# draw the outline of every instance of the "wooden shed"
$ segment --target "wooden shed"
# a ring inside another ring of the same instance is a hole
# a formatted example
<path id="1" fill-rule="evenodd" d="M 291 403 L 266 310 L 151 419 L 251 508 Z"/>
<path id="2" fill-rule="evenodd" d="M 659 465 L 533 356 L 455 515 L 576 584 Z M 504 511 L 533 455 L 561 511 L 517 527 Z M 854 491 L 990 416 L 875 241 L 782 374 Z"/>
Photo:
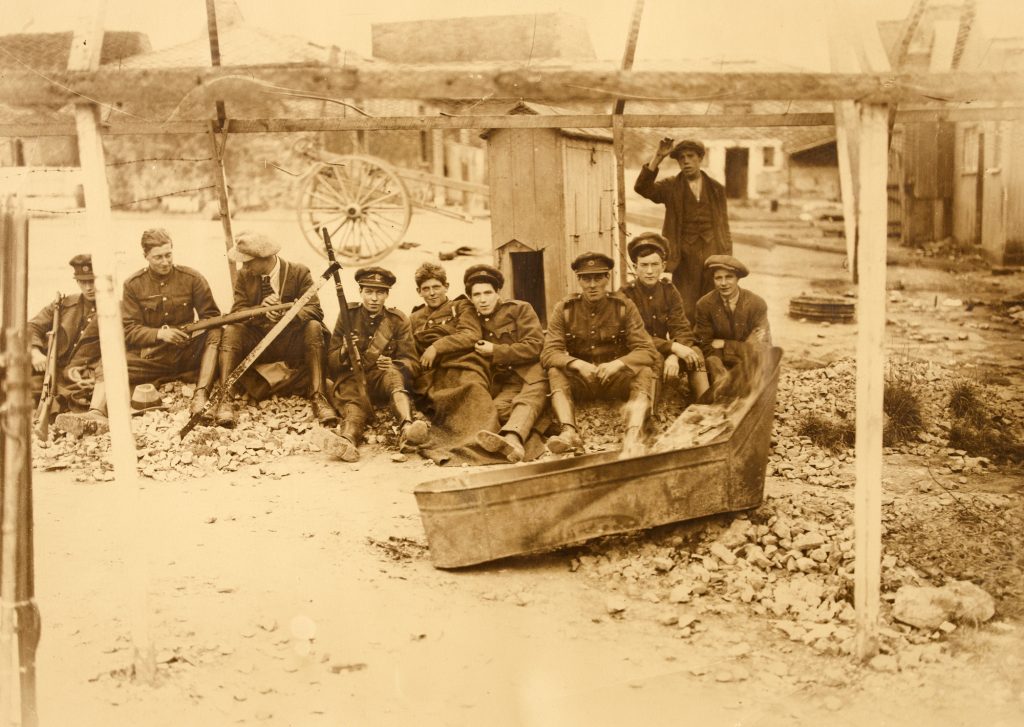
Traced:
<path id="1" fill-rule="evenodd" d="M 616 194 L 616 173 L 611 134 L 608 129 L 554 128 L 516 128 L 486 130 L 482 135 L 487 141 L 491 215 L 492 247 L 497 265 L 506 276 L 506 295 L 530 302 L 543 322 L 553 304 L 575 290 L 575 278 L 569 266 L 575 257 L 584 251 L 598 251 L 617 259 L 615 206 Z M 508 112 L 514 114 L 559 115 L 573 113 L 541 104 L 520 102 Z"/>

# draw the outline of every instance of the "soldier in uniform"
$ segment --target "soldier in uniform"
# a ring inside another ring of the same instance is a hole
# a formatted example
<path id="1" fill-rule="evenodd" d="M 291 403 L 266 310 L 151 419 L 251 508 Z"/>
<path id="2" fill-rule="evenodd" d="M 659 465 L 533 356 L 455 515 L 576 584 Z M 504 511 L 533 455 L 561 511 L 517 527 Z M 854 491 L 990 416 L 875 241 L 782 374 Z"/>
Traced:
<path id="1" fill-rule="evenodd" d="M 771 346 L 771 339 L 766 302 L 755 294 L 740 288 L 738 281 L 749 274 L 747 267 L 732 255 L 716 255 L 708 258 L 705 265 L 712 274 L 716 289 L 702 297 L 697 303 L 696 334 L 704 354 L 716 399 L 730 383 L 730 369 L 736 367 L 749 352 L 751 346 Z"/>
<path id="2" fill-rule="evenodd" d="M 530 304 L 522 301 L 505 299 L 498 295 L 504 284 L 504 277 L 500 270 L 490 265 L 473 265 L 464 274 L 465 288 L 477 314 L 483 334 L 474 348 L 490 362 L 491 381 L 490 392 L 496 407 L 501 428 L 497 433 L 487 430 L 480 430 L 476 436 L 477 443 L 487 451 L 503 453 L 510 462 L 520 462 L 525 455 L 524 444 L 545 406 L 548 389 L 546 376 L 540 362 L 540 353 L 543 347 L 543 332 L 538 316 Z"/>
<path id="3" fill-rule="evenodd" d="M 704 261 L 713 254 L 732 254 L 732 242 L 729 228 L 725 188 L 700 169 L 706 148 L 699 140 L 685 139 L 677 143 L 669 138 L 663 138 L 650 161 L 642 167 L 635 184 L 635 191 L 643 197 L 666 207 L 662 233 L 668 241 L 666 267 L 683 300 L 684 311 L 690 321 L 695 320 L 695 307 L 697 299 L 713 289 L 711 276 L 705 272 Z M 678 163 L 680 174 L 657 181 L 658 167 L 667 155 Z"/>
<path id="4" fill-rule="evenodd" d="M 292 302 L 301 297 L 314 283 L 309 268 L 299 263 L 287 261 L 279 257 L 280 244 L 260 233 L 242 232 L 236 238 L 236 243 L 227 255 L 242 265 L 234 285 L 232 312 L 248 308 Z M 310 401 L 314 416 L 322 425 L 333 426 L 338 422 L 337 413 L 326 398 L 325 361 L 325 343 L 328 332 L 323 323 L 323 311 L 317 296 L 313 296 L 259 357 L 260 362 L 284 361 L 307 367 L 310 375 Z M 228 324 L 224 327 L 219 350 L 221 385 L 225 384 L 231 371 L 261 340 L 285 313 L 277 311 L 241 322 Z M 229 391 L 222 394 L 216 413 L 218 426 L 234 427 L 235 415 Z"/>
<path id="5" fill-rule="evenodd" d="M 28 322 L 31 364 L 34 374 L 32 383 L 34 392 L 39 393 L 47 364 L 48 334 L 56 335 L 56 391 L 63 410 L 69 402 L 84 407 L 89 405 L 89 396 L 92 389 L 93 370 L 99 363 L 100 355 L 95 300 L 95 278 L 90 254 L 78 254 L 69 261 L 81 293 L 64 296 L 46 306 Z M 60 305 L 58 328 L 53 330 L 54 309 Z"/>
<path id="6" fill-rule="evenodd" d="M 413 421 L 409 387 L 418 370 L 417 356 L 408 320 L 403 313 L 393 308 L 385 308 L 385 303 L 397 277 L 389 271 L 377 266 L 358 269 L 354 277 L 360 288 L 361 303 L 349 303 L 348 317 L 354 345 L 358 350 L 366 376 L 368 391 L 361 391 L 346 349 L 343 324 L 340 315 L 329 344 L 327 361 L 329 371 L 335 382 L 331 396 L 343 417 L 340 434 L 330 449 L 331 454 L 345 461 L 358 461 L 358 444 L 367 423 L 373 416 L 375 406 L 388 403 L 401 423 L 403 443 L 417 446 L 426 442 L 429 428 L 424 421 Z"/>
<path id="7" fill-rule="evenodd" d="M 192 336 L 180 330 L 179 326 L 221 314 L 208 283 L 196 269 L 174 264 L 172 239 L 165 229 L 155 228 L 144 231 L 141 237 L 141 249 L 149 265 L 127 278 L 123 286 L 122 311 L 126 349 L 126 360 L 129 385 L 180 378 L 198 371 L 197 384 L 190 407 L 192 413 L 199 411 L 206 402 L 206 393 L 215 375 L 220 332 L 215 329 Z M 91 410 L 105 413 L 105 393 L 102 380 L 98 380 Z"/>
<path id="8" fill-rule="evenodd" d="M 588 252 L 577 256 L 572 265 L 582 292 L 558 302 L 548 319 L 548 328 L 540 361 L 547 371 L 551 393 L 552 410 L 562 426 L 561 432 L 547 441 L 548 450 L 557 453 L 582 450 L 583 443 L 578 433 L 575 420 L 575 400 L 598 398 L 628 398 L 623 451 L 632 452 L 639 443 L 640 432 L 653 399 L 655 383 L 654 367 L 658 365 L 658 356 L 635 305 L 623 296 L 608 291 L 613 260 L 599 252 Z"/>
<path id="9" fill-rule="evenodd" d="M 636 269 L 636 279 L 623 286 L 620 291 L 637 306 L 646 329 L 663 361 L 662 371 L 664 379 L 671 380 L 679 376 L 681 370 L 686 371 L 691 395 L 695 400 L 700 398 L 709 388 L 703 355 L 695 343 L 695 337 L 689 321 L 684 313 L 682 300 L 678 291 L 673 284 L 661 278 L 664 273 L 667 241 L 658 233 L 649 232 L 638 235 L 628 243 L 627 252 Z"/>

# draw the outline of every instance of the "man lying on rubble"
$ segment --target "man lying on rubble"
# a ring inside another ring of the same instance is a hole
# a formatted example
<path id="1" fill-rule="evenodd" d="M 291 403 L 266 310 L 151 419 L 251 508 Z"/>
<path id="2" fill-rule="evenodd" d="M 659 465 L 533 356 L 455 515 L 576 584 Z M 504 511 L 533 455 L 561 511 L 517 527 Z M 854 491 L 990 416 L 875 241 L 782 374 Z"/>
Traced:
<path id="1" fill-rule="evenodd" d="M 548 440 L 547 447 L 552 453 L 580 452 L 584 447 L 576 426 L 575 402 L 584 399 L 623 399 L 628 397 L 623 452 L 634 452 L 639 445 L 641 430 L 653 400 L 656 381 L 654 367 L 659 365 L 658 355 L 636 306 L 622 295 L 608 291 L 613 263 L 612 258 L 597 252 L 587 252 L 578 256 L 571 265 L 582 291 L 557 303 L 548 319 L 548 327 L 540 360 L 548 373 L 552 410 L 561 425 L 561 432 Z"/>
<path id="2" fill-rule="evenodd" d="M 375 406 L 390 405 L 401 426 L 401 443 L 416 446 L 422 445 L 428 437 L 428 426 L 423 420 L 414 421 L 409 387 L 418 370 L 417 356 L 408 320 L 398 309 L 384 307 L 396 277 L 392 272 L 379 266 L 358 269 L 354 275 L 360 291 L 361 303 L 349 303 L 348 320 L 354 347 L 358 350 L 369 391 L 363 391 L 353 370 L 345 344 L 344 324 L 340 315 L 329 344 L 327 364 L 334 383 L 331 397 L 344 418 L 338 435 L 323 439 L 325 451 L 344 461 L 353 462 L 359 459 L 358 445 L 368 421 L 373 418 Z"/>
<path id="3" fill-rule="evenodd" d="M 33 394 L 39 394 L 47 366 L 51 332 L 56 358 L 54 388 L 57 405 L 54 410 L 67 410 L 73 407 L 86 408 L 89 404 L 95 376 L 94 369 L 99 366 L 100 355 L 95 298 L 95 278 L 90 254 L 78 254 L 69 261 L 80 293 L 60 296 L 41 310 L 28 324 Z M 55 312 L 58 316 L 57 328 L 53 329 Z"/>
<path id="4" fill-rule="evenodd" d="M 291 302 L 301 297 L 314 283 L 309 268 L 299 263 L 287 261 L 279 257 L 280 244 L 260 233 L 241 232 L 228 256 L 242 265 L 234 285 L 232 312 L 259 306 L 268 306 Z M 325 343 L 328 331 L 323 324 L 323 311 L 317 296 L 313 296 L 260 356 L 258 362 L 265 363 L 283 361 L 309 373 L 309 397 L 315 419 L 324 426 L 334 426 L 338 420 L 337 413 L 326 398 L 325 363 Z M 226 325 L 223 330 L 219 350 L 220 381 L 223 386 L 232 370 L 261 340 L 283 315 L 284 311 L 269 311 L 262 316 Z M 235 423 L 235 412 L 229 391 L 223 391 L 216 412 L 217 425 L 231 428 Z"/>
<path id="5" fill-rule="evenodd" d="M 674 284 L 664 279 L 667 242 L 661 234 L 648 232 L 634 237 L 627 246 L 627 253 L 636 270 L 636 279 L 623 286 L 619 291 L 635 304 L 658 352 L 663 359 L 662 374 L 665 381 L 676 381 L 682 370 L 686 372 L 692 400 L 696 401 L 708 391 L 709 384 L 703 355 L 695 343 L 694 333 L 683 309 L 682 299 Z"/>
<path id="6" fill-rule="evenodd" d="M 705 357 L 710 378 L 713 396 L 717 400 L 728 390 L 731 377 L 730 370 L 742 362 L 752 346 L 771 346 L 770 328 L 767 317 L 767 304 L 763 299 L 739 286 L 739 280 L 749 274 L 748 268 L 732 255 L 713 255 L 706 260 L 705 267 L 712 273 L 715 289 L 704 296 L 697 302 L 695 332 Z"/>
<path id="7" fill-rule="evenodd" d="M 476 441 L 483 449 L 504 455 L 509 462 L 521 462 L 525 454 L 524 444 L 545 407 L 548 390 L 547 379 L 540 363 L 540 354 L 544 342 L 542 328 L 537 314 L 529 303 L 501 298 L 499 292 L 504 284 L 504 274 L 492 265 L 479 264 L 469 267 L 464 274 L 465 289 L 474 308 L 483 333 L 474 349 L 489 361 L 491 374 L 490 390 L 501 426 L 497 432 L 484 429 L 477 432 Z"/>
<path id="8" fill-rule="evenodd" d="M 220 311 L 206 278 L 195 269 L 175 264 L 173 258 L 173 242 L 168 232 L 160 227 L 143 231 L 140 244 L 148 265 L 127 278 L 123 287 L 122 308 L 129 386 L 153 382 L 157 383 L 196 376 L 196 387 L 190 408 L 193 415 L 206 404 L 206 394 L 215 376 L 220 331 L 214 328 L 192 336 L 178 328 L 199 319 L 218 316 Z M 90 407 L 90 415 L 97 418 L 106 416 L 105 388 L 99 375 Z"/>

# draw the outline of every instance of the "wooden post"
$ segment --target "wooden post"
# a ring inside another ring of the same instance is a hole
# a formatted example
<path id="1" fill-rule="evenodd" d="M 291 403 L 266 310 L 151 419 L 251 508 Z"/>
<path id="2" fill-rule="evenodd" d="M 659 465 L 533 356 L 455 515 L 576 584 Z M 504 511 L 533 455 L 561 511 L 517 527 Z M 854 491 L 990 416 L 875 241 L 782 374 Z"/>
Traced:
<path id="1" fill-rule="evenodd" d="M 110 203 L 103 146 L 99 131 L 99 107 L 91 103 L 80 103 L 75 105 L 75 117 L 86 204 L 86 229 L 92 253 L 96 280 L 96 301 L 102 363 L 106 389 L 112 459 L 122 521 L 120 530 L 127 567 L 125 580 L 132 642 L 135 677 L 145 683 L 153 684 L 156 668 L 154 647 L 149 633 L 147 541 L 144 512 L 140 504 L 136 448 L 130 425 L 129 387 L 121 310 L 115 286 L 115 272 Z M 69 59 L 69 70 L 93 70 L 98 67 L 103 32 L 104 2 L 96 0 L 92 28 L 76 30 Z"/>
<path id="2" fill-rule="evenodd" d="M 860 235 L 858 250 L 858 306 L 856 390 L 855 579 L 854 603 L 856 610 L 855 655 L 862 660 L 872 657 L 877 651 L 880 586 L 883 399 L 885 354 L 884 347 L 886 293 L 888 123 L 888 107 L 883 105 L 857 104 L 860 133 L 859 166 L 859 206 L 857 224 Z"/>
<path id="3" fill-rule="evenodd" d="M 228 192 L 224 154 L 228 138 L 227 132 L 218 131 L 218 122 L 211 120 L 209 124 L 209 131 L 215 169 L 215 184 L 218 194 L 219 214 L 224 234 L 226 250 L 231 250 L 234 244 L 231 216 L 230 198 Z M 231 258 L 227 258 L 227 262 L 230 279 L 233 287 L 237 277 L 237 266 Z"/>
<path id="4" fill-rule="evenodd" d="M 436 129 L 431 132 L 432 148 L 432 174 L 439 176 L 444 176 L 445 164 L 445 153 L 444 132 L 440 129 Z M 446 192 L 444 186 L 440 185 L 435 185 L 433 191 L 434 203 L 436 207 L 443 208 L 446 202 Z"/>
<path id="5" fill-rule="evenodd" d="M 219 38 L 217 26 L 215 0 L 206 0 L 207 25 L 209 42 L 211 55 L 211 65 L 218 68 L 221 64 L 219 44 Z M 223 131 L 226 119 L 226 111 L 224 102 L 221 100 L 216 100 L 215 105 L 217 116 L 217 129 Z"/>
<path id="6" fill-rule="evenodd" d="M 616 164 L 616 210 L 619 281 L 622 286 L 627 282 L 628 258 L 627 254 L 626 199 L 624 159 L 624 125 L 622 115 L 625 109 L 625 99 L 617 99 L 614 106 L 612 122 L 613 140 L 613 148 Z M 645 0 L 635 0 L 634 8 L 621 66 L 622 70 L 630 70 L 633 64 Z"/>

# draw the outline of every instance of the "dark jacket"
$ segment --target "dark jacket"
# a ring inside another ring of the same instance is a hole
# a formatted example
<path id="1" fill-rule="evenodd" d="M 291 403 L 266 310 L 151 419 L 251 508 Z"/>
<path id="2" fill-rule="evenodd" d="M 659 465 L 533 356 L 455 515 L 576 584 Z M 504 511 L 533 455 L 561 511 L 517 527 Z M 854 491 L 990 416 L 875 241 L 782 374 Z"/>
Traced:
<path id="1" fill-rule="evenodd" d="M 669 242 L 665 269 L 670 272 L 675 270 L 681 258 L 684 198 L 688 184 L 681 172 L 665 179 L 656 180 L 658 172 L 650 170 L 646 164 L 642 166 L 634 187 L 637 193 L 653 202 L 665 205 L 665 214 L 662 232 Z M 701 170 L 703 194 L 707 197 L 712 217 L 713 251 L 709 254 L 732 254 L 732 242 L 728 219 L 725 188 Z"/>
<path id="2" fill-rule="evenodd" d="M 483 316 L 477 313 L 483 333 L 482 338 L 494 344 L 494 350 L 490 360 L 492 375 L 504 371 L 515 372 L 524 382 L 531 383 L 544 379 L 544 372 L 539 360 L 544 341 L 543 332 L 538 316 L 530 304 L 522 301 L 500 299 L 491 315 Z"/>
<path id="3" fill-rule="evenodd" d="M 660 280 L 650 288 L 635 280 L 623 286 L 619 291 L 635 304 L 658 352 L 664 357 L 671 355 L 672 343 L 678 343 L 687 347 L 693 347 L 695 338 L 691 325 L 684 312 L 682 299 L 677 289 L 671 282 Z"/>
<path id="4" fill-rule="evenodd" d="M 756 332 L 763 343 L 770 344 L 770 329 L 767 317 L 767 304 L 761 297 L 741 288 L 735 311 L 731 311 L 717 291 L 706 294 L 697 302 L 696 313 L 696 335 L 701 349 L 705 356 L 732 357 L 738 353 L 737 342 L 745 342 Z M 714 339 L 723 339 L 725 343 L 723 350 L 716 350 L 711 346 Z"/>
<path id="5" fill-rule="evenodd" d="M 548 320 L 548 327 L 540 360 L 544 368 L 567 368 L 576 358 L 597 364 L 607 360 L 619 359 L 635 374 L 644 366 L 653 367 L 658 364 L 657 353 L 635 305 L 618 293 L 608 293 L 592 305 L 578 294 L 557 302 Z M 590 351 L 600 351 L 600 359 L 591 356 Z"/>
<path id="6" fill-rule="evenodd" d="M 360 303 L 349 303 L 349 321 L 355 346 L 359 351 L 364 371 L 373 368 L 380 356 L 391 357 L 395 366 L 409 379 L 414 378 L 419 372 L 418 359 L 408 320 L 405 315 L 395 308 L 386 308 L 376 316 L 371 316 L 368 310 Z M 351 370 L 340 314 L 328 346 L 327 362 L 329 375 L 335 376 Z"/>
<path id="7" fill-rule="evenodd" d="M 91 365 L 100 359 L 99 341 L 95 305 L 87 300 L 80 294 L 73 294 L 63 297 L 57 335 L 57 370 L 63 370 L 69 366 Z M 48 340 L 47 333 L 52 329 L 55 302 L 51 302 L 28 322 L 30 345 L 45 354 L 48 349 Z"/>
<path id="8" fill-rule="evenodd" d="M 483 356 L 475 351 L 475 343 L 482 338 L 482 330 L 473 305 L 464 295 L 449 300 L 432 310 L 424 303 L 413 308 L 410 318 L 410 324 L 418 353 L 422 354 L 432 344 L 439 353 L 432 369 L 449 368 L 469 369 L 481 372 L 485 379 L 489 378 L 489 363 Z"/>
<path id="9" fill-rule="evenodd" d="M 126 348 L 133 350 L 156 346 L 161 343 L 156 335 L 162 325 L 177 326 L 193 322 L 197 317 L 201 319 L 217 316 L 220 312 L 207 281 L 198 271 L 188 267 L 175 265 L 167 276 L 160 278 L 147 267 L 133 274 L 124 283 L 122 306 Z"/>
<path id="10" fill-rule="evenodd" d="M 313 284 L 313 279 L 308 268 L 300 263 L 280 259 L 279 282 L 280 298 L 282 303 L 292 302 L 302 296 Z M 259 275 L 252 274 L 243 268 L 239 272 L 234 286 L 232 312 L 243 309 L 259 306 L 263 298 L 261 290 L 261 279 Z M 296 319 L 304 323 L 311 320 L 323 321 L 324 316 L 319 297 L 314 295 L 297 314 Z"/>

